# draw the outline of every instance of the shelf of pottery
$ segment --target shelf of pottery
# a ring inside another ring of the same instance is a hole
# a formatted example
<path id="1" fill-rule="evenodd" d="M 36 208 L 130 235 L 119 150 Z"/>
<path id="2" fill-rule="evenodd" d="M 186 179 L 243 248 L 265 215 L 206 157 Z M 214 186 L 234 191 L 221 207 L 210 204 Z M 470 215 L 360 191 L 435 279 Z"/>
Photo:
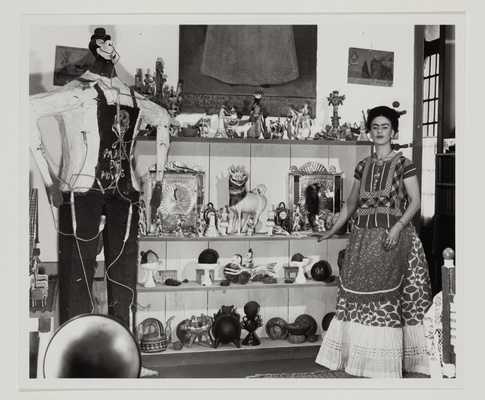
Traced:
<path id="1" fill-rule="evenodd" d="M 152 171 L 156 155 L 154 138 L 142 137 L 135 144 L 135 159 L 137 174 L 142 177 L 142 189 L 146 206 L 140 228 L 137 303 L 136 323 L 151 317 L 163 322 L 172 318 L 172 337 L 175 338 L 175 328 L 181 321 L 202 315 L 213 316 L 224 306 L 232 306 L 244 317 L 243 307 L 253 300 L 260 305 L 259 314 L 264 324 L 271 319 L 280 318 L 289 323 L 302 314 L 310 315 L 319 322 L 335 308 L 338 253 L 346 247 L 348 234 L 344 230 L 329 240 L 319 242 L 308 234 L 315 230 L 328 229 L 350 191 L 356 163 L 371 154 L 370 142 L 351 142 L 299 140 L 229 139 L 173 137 L 164 176 L 162 202 L 156 211 L 148 206 L 154 183 Z M 238 279 L 227 276 L 232 263 L 241 265 L 249 255 L 251 259 L 250 274 Z M 312 276 L 313 266 L 322 260 L 331 268 L 330 275 L 321 281 Z M 214 250 L 219 258 L 205 266 L 198 257 L 207 249 Z M 233 210 L 249 199 L 244 210 L 240 226 Z M 294 262 L 294 255 L 301 255 L 306 262 L 306 266 Z M 264 325 L 257 332 L 261 338 L 268 337 Z M 320 322 L 316 334 L 323 332 Z"/>

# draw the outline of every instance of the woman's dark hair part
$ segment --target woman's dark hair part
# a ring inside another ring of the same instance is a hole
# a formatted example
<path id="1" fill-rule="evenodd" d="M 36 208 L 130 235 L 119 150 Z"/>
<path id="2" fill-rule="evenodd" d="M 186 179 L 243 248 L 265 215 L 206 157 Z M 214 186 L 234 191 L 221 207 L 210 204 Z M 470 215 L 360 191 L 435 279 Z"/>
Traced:
<path id="1" fill-rule="evenodd" d="M 393 130 L 397 133 L 398 131 L 400 114 L 395 110 L 389 107 L 385 106 L 379 106 L 369 110 L 367 118 L 367 128 L 370 132 L 372 122 L 375 118 L 381 116 L 385 117 L 391 121 L 391 125 Z"/>

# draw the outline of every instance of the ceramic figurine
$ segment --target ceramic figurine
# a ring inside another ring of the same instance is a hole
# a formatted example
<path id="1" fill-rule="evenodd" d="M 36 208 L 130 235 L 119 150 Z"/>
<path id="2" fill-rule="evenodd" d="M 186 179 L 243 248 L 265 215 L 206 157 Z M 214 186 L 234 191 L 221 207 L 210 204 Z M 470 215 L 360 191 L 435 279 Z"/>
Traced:
<path id="1" fill-rule="evenodd" d="M 254 233 L 254 216 L 252 215 L 250 215 L 246 224 L 247 230 L 246 232 L 247 236 L 252 236 Z"/>
<path id="2" fill-rule="evenodd" d="M 244 307 L 245 316 L 240 324 L 242 328 L 248 331 L 248 335 L 243 339 L 242 344 L 249 346 L 256 346 L 261 344 L 261 342 L 255 331 L 263 325 L 263 320 L 259 314 L 260 306 L 257 302 L 253 301 L 249 301 Z"/>
<path id="3" fill-rule="evenodd" d="M 245 268 L 253 268 L 253 252 L 251 247 L 248 251 L 246 256 L 243 261 L 242 266 Z"/>
<path id="4" fill-rule="evenodd" d="M 219 236 L 219 232 L 217 228 L 217 214 L 215 209 L 212 203 L 208 203 L 208 204 L 204 212 L 204 218 L 207 224 L 208 225 L 206 230 L 204 236 L 209 237 L 217 237 Z"/>
<path id="5" fill-rule="evenodd" d="M 278 120 L 269 122 L 269 127 L 271 134 L 271 138 L 274 139 L 283 139 L 284 132 L 284 128 L 281 122 L 279 117 Z"/>
<path id="6" fill-rule="evenodd" d="M 225 131 L 228 138 L 240 138 L 240 136 L 237 129 L 239 125 L 240 120 L 234 107 L 232 107 L 229 116 L 224 118 L 225 127 Z"/>
<path id="7" fill-rule="evenodd" d="M 293 140 L 298 140 L 297 128 L 298 118 L 298 113 L 294 110 L 291 108 L 289 108 L 289 112 L 287 116 L 286 115 L 285 126 L 287 133 L 288 139 Z"/>
<path id="8" fill-rule="evenodd" d="M 145 88 L 145 94 L 146 94 L 151 97 L 155 97 L 156 95 L 156 83 L 153 77 L 150 72 L 150 69 L 148 69 L 146 74 L 145 75 L 144 83 L 145 85 L 144 90 Z"/>
<path id="9" fill-rule="evenodd" d="M 140 193 L 139 208 L 139 224 L 138 235 L 141 236 L 147 235 L 148 230 L 147 223 L 147 219 L 146 206 L 141 194 Z"/>
<path id="10" fill-rule="evenodd" d="M 225 237 L 226 236 L 228 236 L 229 218 L 229 210 L 227 205 L 221 209 L 220 217 L 219 230 L 221 235 Z"/>
<path id="11" fill-rule="evenodd" d="M 300 112 L 299 110 L 297 121 L 296 134 L 299 140 L 303 140 L 308 139 L 311 135 L 311 128 L 313 124 L 309 114 L 308 104 L 306 102 Z"/>
<path id="12" fill-rule="evenodd" d="M 162 237 L 163 235 L 163 230 L 161 216 L 162 215 L 158 214 L 157 213 L 155 223 L 156 227 L 155 229 L 155 233 L 157 237 Z"/>
<path id="13" fill-rule="evenodd" d="M 165 327 L 165 331 L 167 339 L 167 343 L 170 344 L 172 341 L 172 332 L 171 323 L 175 316 L 171 316 L 166 322 Z"/>
<path id="14" fill-rule="evenodd" d="M 206 114 L 205 113 L 193 127 L 198 129 L 198 135 L 205 138 L 208 137 L 209 132 L 209 128 L 211 124 L 211 117 Z"/>
<path id="15" fill-rule="evenodd" d="M 229 115 L 224 105 L 222 105 L 218 115 L 218 127 L 215 136 L 215 138 L 221 138 L 226 137 L 225 122 L 225 117 Z"/>
<path id="16" fill-rule="evenodd" d="M 369 138 L 367 134 L 366 125 L 365 121 L 361 121 L 359 131 L 360 133 L 357 139 L 357 141 L 369 141 Z"/>
<path id="17" fill-rule="evenodd" d="M 298 204 L 293 206 L 293 217 L 292 230 L 293 232 L 297 232 L 301 231 L 302 220 L 302 216 L 299 202 Z"/>
<path id="18" fill-rule="evenodd" d="M 274 206 L 273 204 L 268 212 L 268 215 L 266 223 L 267 231 L 267 236 L 273 236 L 274 234 L 273 229 L 274 231 L 276 213 L 275 212 Z"/>
<path id="19" fill-rule="evenodd" d="M 212 339 L 210 335 L 210 331 L 213 323 L 213 318 L 203 314 L 199 317 L 193 316 L 189 319 L 185 319 L 179 323 L 176 329 L 176 334 L 178 338 L 187 348 L 191 348 L 197 338 L 200 344 L 203 336 L 209 342 L 211 346 L 213 343 Z"/>
<path id="20" fill-rule="evenodd" d="M 250 113 L 250 117 L 249 117 L 251 125 L 246 135 L 247 138 L 253 138 L 258 139 L 261 135 L 265 133 L 264 117 L 261 111 L 261 108 L 259 104 L 262 98 L 262 92 L 257 92 L 253 95 L 254 99 L 254 102 L 251 109 Z"/>
<path id="21" fill-rule="evenodd" d="M 239 254 L 235 254 L 232 259 L 231 263 L 227 264 L 224 268 L 223 272 L 224 276 L 225 279 L 234 283 L 238 281 L 238 275 L 242 269 L 242 262 L 243 260 L 241 255 Z"/>
<path id="22" fill-rule="evenodd" d="M 140 268 L 145 271 L 145 276 L 142 282 L 145 288 L 152 288 L 156 287 L 156 285 L 154 277 L 154 273 L 162 268 L 162 261 L 160 261 L 158 256 L 155 252 L 151 250 L 147 250 L 146 252 L 142 251 L 140 253 L 141 258 L 140 261 Z"/>
<path id="23" fill-rule="evenodd" d="M 338 115 L 338 107 L 339 105 L 343 105 L 343 100 L 345 100 L 345 95 L 343 95 L 339 96 L 339 92 L 334 90 L 332 94 L 331 92 L 329 96 L 327 99 L 329 103 L 328 104 L 333 106 L 333 115 L 331 118 L 332 124 L 332 128 L 331 133 L 337 136 L 338 137 L 340 136 L 339 125 L 339 121 L 340 117 Z"/>
<path id="24" fill-rule="evenodd" d="M 212 327 L 212 334 L 214 338 L 214 348 L 217 348 L 219 344 L 225 344 L 234 343 L 238 349 L 240 346 L 240 336 L 241 332 L 240 315 L 236 311 L 233 306 L 225 306 L 223 305 L 216 315 L 214 313 L 214 321 Z"/>
<path id="25" fill-rule="evenodd" d="M 280 202 L 276 211 L 276 225 L 280 227 L 280 228 L 288 233 L 290 232 L 289 210 L 286 207 L 284 202 Z"/>
<path id="26" fill-rule="evenodd" d="M 234 232 L 238 235 L 241 235 L 241 231 L 244 230 L 242 226 L 242 219 L 243 213 L 248 213 L 254 215 L 254 227 L 258 224 L 260 216 L 266 207 L 267 200 L 264 194 L 266 190 L 265 186 L 261 184 L 251 191 L 247 191 L 246 184 L 249 178 L 248 174 L 243 166 L 231 166 L 229 169 L 229 190 L 230 202 L 229 207 L 234 213 L 232 232 Z"/>
<path id="27" fill-rule="evenodd" d="M 184 221 L 183 217 L 181 215 L 177 215 L 176 219 L 176 223 L 175 234 L 177 237 L 182 237 L 184 236 L 183 232 L 182 225 Z"/>
<path id="28" fill-rule="evenodd" d="M 197 219 L 197 233 L 199 237 L 203 237 L 205 233 L 207 225 L 207 224 L 204 218 L 204 210 L 205 209 L 201 208 L 199 215 Z"/>

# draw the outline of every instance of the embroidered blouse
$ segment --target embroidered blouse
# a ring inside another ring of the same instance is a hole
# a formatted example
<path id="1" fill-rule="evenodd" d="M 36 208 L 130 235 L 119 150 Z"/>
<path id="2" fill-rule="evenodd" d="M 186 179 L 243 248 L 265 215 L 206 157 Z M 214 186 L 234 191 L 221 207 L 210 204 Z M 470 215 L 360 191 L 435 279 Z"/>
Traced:
<path id="1" fill-rule="evenodd" d="M 353 217 L 355 225 L 362 228 L 373 228 L 377 227 L 390 228 L 396 223 L 406 210 L 409 200 L 404 184 L 404 179 L 417 175 L 415 165 L 412 161 L 398 153 L 392 159 L 386 160 L 377 160 L 371 156 L 361 161 L 356 167 L 354 173 L 354 178 L 361 182 L 360 186 L 358 208 Z"/>

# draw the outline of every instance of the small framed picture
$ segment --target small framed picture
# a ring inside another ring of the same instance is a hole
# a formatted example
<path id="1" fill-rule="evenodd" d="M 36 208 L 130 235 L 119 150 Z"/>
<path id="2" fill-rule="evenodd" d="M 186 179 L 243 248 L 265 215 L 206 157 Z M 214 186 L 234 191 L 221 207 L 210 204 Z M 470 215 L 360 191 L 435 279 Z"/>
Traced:
<path id="1" fill-rule="evenodd" d="M 94 62 L 94 57 L 89 49 L 63 46 L 56 46 L 55 57 L 55 63 L 53 84 L 57 86 L 62 86 L 71 81 L 77 78 L 83 74 L 91 67 Z"/>
<path id="2" fill-rule="evenodd" d="M 288 185 L 289 191 L 288 199 L 289 209 L 294 211 L 297 207 L 301 218 L 301 231 L 317 231 L 326 230 L 333 219 L 333 216 L 341 210 L 343 200 L 342 196 L 343 178 L 341 173 L 333 173 L 325 171 L 323 167 L 314 169 L 306 165 L 301 168 L 290 172 Z M 291 225 L 295 224 L 293 220 L 295 213 L 290 213 L 291 219 Z M 320 228 L 318 224 L 324 224 Z"/>

